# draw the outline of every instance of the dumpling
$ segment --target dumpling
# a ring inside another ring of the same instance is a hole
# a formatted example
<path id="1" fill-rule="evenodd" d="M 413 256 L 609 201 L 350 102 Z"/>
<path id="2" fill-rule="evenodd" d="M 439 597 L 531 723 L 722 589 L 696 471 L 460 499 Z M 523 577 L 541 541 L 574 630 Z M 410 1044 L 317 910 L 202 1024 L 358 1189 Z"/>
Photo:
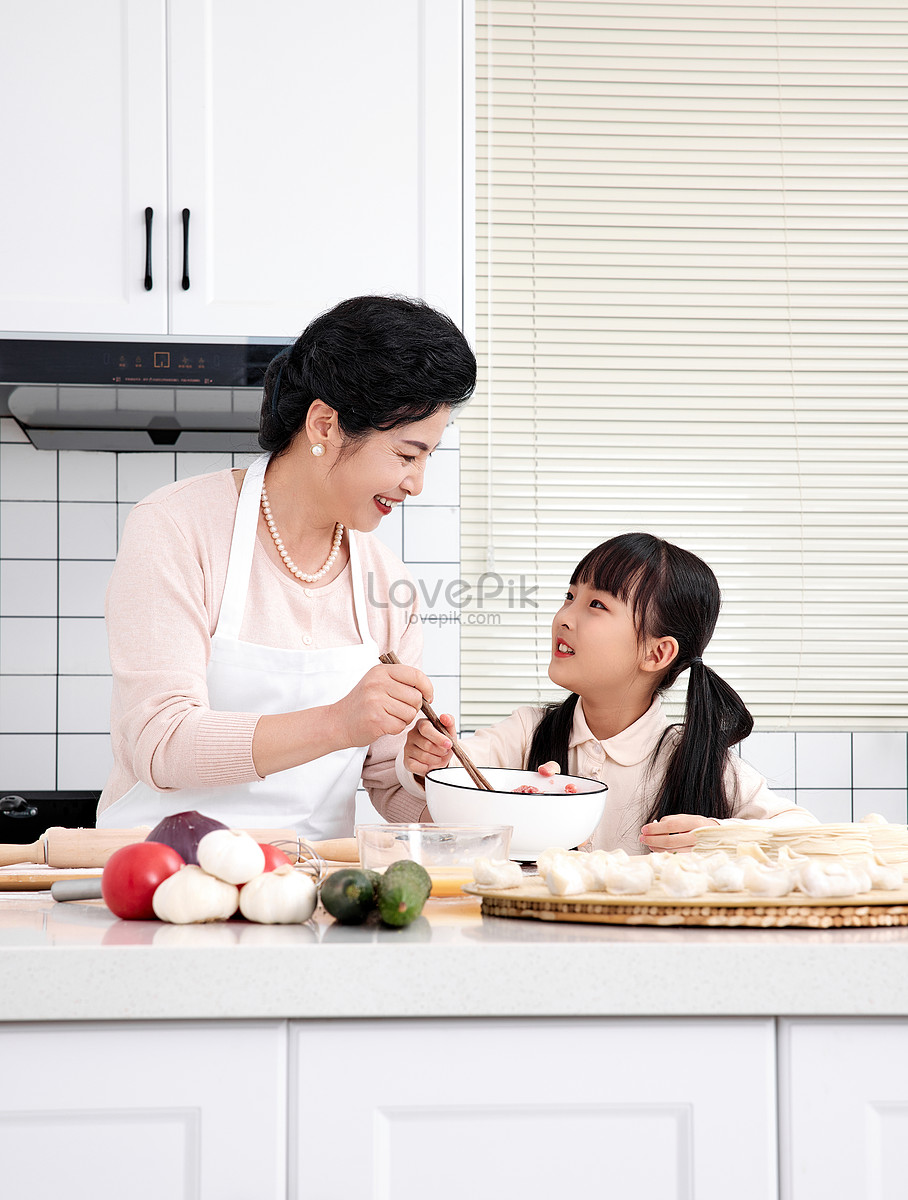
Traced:
<path id="1" fill-rule="evenodd" d="M 559 855 L 551 861 L 544 875 L 546 884 L 551 894 L 563 896 L 584 894 L 587 890 L 586 882 L 581 868 L 568 855 Z"/>
<path id="2" fill-rule="evenodd" d="M 626 862 L 614 862 L 607 868 L 605 882 L 606 891 L 613 894 L 640 894 L 649 891 L 654 881 L 654 874 L 647 856 L 628 857 Z"/>
<path id="3" fill-rule="evenodd" d="M 789 868 L 768 866 L 751 859 L 745 859 L 743 869 L 745 886 L 751 894 L 775 897 L 786 895 L 792 891 L 795 883 L 795 874 Z"/>
<path id="4" fill-rule="evenodd" d="M 473 873 L 476 883 L 486 886 L 505 889 L 520 886 L 523 882 L 523 873 L 518 862 L 507 860 L 494 860 L 487 858 L 477 858 L 473 864 Z"/>
<path id="5" fill-rule="evenodd" d="M 798 882 L 802 891 L 815 898 L 824 898 L 854 895 L 861 890 L 858 879 L 855 874 L 842 863 L 822 864 L 812 860 L 800 870 Z"/>
<path id="6" fill-rule="evenodd" d="M 687 898 L 700 895 L 709 889 L 709 878 L 706 872 L 702 869 L 685 854 L 674 855 L 675 861 L 663 866 L 659 879 L 660 885 L 668 895 L 678 898 Z"/>

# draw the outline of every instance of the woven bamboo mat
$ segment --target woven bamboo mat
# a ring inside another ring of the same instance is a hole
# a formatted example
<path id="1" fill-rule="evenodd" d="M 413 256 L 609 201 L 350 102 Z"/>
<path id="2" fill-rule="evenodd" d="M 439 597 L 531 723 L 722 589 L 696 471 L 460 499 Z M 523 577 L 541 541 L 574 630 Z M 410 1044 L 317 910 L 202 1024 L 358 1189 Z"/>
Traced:
<path id="1" fill-rule="evenodd" d="M 778 928 L 791 927 L 814 928 L 908 926 L 908 888 L 893 893 L 878 891 L 850 897 L 816 899 L 799 893 L 779 898 L 709 892 L 691 899 L 674 899 L 655 891 L 635 896 L 616 896 L 601 892 L 561 897 L 551 895 L 543 884 L 525 884 L 518 888 L 497 890 L 469 884 L 463 891 L 482 897 L 482 915 L 510 918 L 641 926 L 693 926 Z"/>

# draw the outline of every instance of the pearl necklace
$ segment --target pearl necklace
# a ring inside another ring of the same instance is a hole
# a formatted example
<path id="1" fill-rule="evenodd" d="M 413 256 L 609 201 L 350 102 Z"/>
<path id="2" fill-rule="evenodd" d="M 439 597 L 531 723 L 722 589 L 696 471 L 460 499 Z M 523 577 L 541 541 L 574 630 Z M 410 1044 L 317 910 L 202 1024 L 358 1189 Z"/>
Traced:
<path id="1" fill-rule="evenodd" d="M 315 582 L 327 573 L 337 558 L 344 532 L 344 525 L 338 522 L 335 527 L 335 531 L 330 553 L 323 566 L 313 574 L 308 574 L 301 571 L 290 557 L 275 526 L 266 489 L 263 484 L 261 495 L 261 505 L 264 518 L 277 550 L 286 567 L 297 579 L 309 583 Z"/>

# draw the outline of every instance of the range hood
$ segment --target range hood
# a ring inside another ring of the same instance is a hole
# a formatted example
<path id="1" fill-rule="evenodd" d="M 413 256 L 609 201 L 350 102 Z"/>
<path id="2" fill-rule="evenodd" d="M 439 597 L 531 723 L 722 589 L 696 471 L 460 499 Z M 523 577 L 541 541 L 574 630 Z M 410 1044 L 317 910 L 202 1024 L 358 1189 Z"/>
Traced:
<path id="1" fill-rule="evenodd" d="M 188 342 L 163 338 L 156 341 L 75 341 L 21 338 L 0 340 L 0 385 L 9 412 L 37 448 L 56 450 L 250 452 L 258 450 L 257 433 L 265 368 L 286 343 L 272 342 Z"/>

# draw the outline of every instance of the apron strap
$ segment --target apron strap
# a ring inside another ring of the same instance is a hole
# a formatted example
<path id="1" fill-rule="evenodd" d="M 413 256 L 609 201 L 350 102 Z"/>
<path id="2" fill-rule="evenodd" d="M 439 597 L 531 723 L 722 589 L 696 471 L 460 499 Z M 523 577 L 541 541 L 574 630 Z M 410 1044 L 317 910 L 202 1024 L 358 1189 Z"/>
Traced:
<path id="1" fill-rule="evenodd" d="M 246 471 L 239 498 L 231 543 L 227 573 L 216 631 L 218 635 L 238 640 L 244 614 L 254 552 L 261 494 L 266 468 L 271 455 L 264 454 L 255 459 Z"/>
<path id="2" fill-rule="evenodd" d="M 365 598 L 363 577 L 356 532 L 348 529 L 348 541 L 350 558 L 349 565 L 351 573 L 354 607 L 354 615 L 363 645 L 375 647 L 376 663 L 378 660 L 378 648 L 372 636 L 368 622 L 368 611 Z"/>

